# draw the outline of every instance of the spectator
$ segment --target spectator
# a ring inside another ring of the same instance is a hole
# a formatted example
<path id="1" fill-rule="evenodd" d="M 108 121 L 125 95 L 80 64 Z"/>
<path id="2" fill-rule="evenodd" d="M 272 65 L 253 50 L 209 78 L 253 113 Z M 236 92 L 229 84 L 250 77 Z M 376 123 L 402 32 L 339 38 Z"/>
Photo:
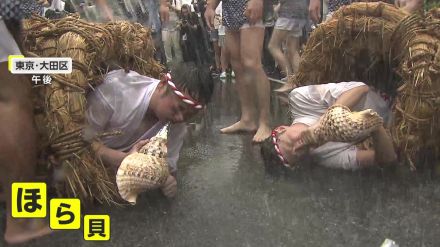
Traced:
<path id="1" fill-rule="evenodd" d="M 307 8 L 308 4 L 308 0 L 280 0 L 279 4 L 276 8 L 278 11 L 278 18 L 275 25 L 275 28 L 269 43 L 269 49 L 272 55 L 275 59 L 283 75 L 285 76 L 282 80 L 286 81 L 287 77 L 295 73 L 298 69 L 300 58 L 299 49 L 300 51 L 300 39 L 303 33 L 303 29 L 307 23 L 308 15 Z M 291 84 L 287 84 L 279 90 L 283 91 L 291 89 Z M 282 45 L 285 41 L 286 45 L 286 55 L 282 50 Z"/>
<path id="2" fill-rule="evenodd" d="M 270 85 L 261 63 L 261 58 L 263 46 L 264 30 L 264 25 L 262 20 L 263 12 L 263 0 L 238 0 L 236 1 L 227 1 L 223 2 L 223 20 L 226 27 L 226 45 L 230 55 L 232 68 L 236 74 L 237 86 L 241 107 L 241 117 L 238 122 L 228 127 L 221 129 L 221 133 L 256 132 L 253 138 L 253 142 L 261 142 L 271 134 L 271 130 L 269 126 L 270 114 Z M 208 25 L 212 29 L 215 16 L 215 10 L 219 2 L 218 0 L 209 0 L 205 15 Z"/>
<path id="3" fill-rule="evenodd" d="M 199 24 L 197 15 L 190 10 L 190 5 L 184 4 L 181 8 L 180 23 L 181 43 L 183 59 L 186 62 L 193 62 L 199 64 L 201 63 L 201 57 L 203 54 L 201 53 L 200 46 L 198 40 L 202 39 L 201 35 L 201 29 Z"/>

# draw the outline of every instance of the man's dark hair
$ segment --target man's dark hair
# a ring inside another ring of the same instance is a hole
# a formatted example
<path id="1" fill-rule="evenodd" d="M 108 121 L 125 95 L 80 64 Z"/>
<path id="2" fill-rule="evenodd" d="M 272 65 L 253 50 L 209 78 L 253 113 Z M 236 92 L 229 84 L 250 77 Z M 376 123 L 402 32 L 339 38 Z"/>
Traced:
<path id="1" fill-rule="evenodd" d="M 214 82 L 211 73 L 208 67 L 202 66 L 197 67 L 192 63 L 179 63 L 172 67 L 171 72 L 172 80 L 175 84 L 178 89 L 182 90 L 186 93 L 190 95 L 193 99 L 204 105 L 210 102 L 213 93 L 214 87 Z"/>
<path id="2" fill-rule="evenodd" d="M 272 141 L 272 137 L 268 137 L 262 142 L 261 147 L 261 153 L 265 167 L 265 168 L 269 170 L 278 169 L 283 169 L 284 165 L 280 158 L 279 158 Z"/>
<path id="3" fill-rule="evenodd" d="M 188 4 L 184 4 L 181 6 L 181 10 L 184 9 L 189 10 L 187 11 L 191 12 L 190 6 Z"/>

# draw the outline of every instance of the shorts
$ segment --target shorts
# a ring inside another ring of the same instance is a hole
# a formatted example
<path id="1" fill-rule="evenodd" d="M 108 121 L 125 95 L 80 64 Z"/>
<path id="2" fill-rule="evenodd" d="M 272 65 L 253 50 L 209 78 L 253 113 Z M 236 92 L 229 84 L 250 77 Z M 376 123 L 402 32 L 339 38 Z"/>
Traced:
<path id="1" fill-rule="evenodd" d="M 303 29 L 307 23 L 307 20 L 305 19 L 291 18 L 279 17 L 276 22 L 274 29 L 279 30 L 289 31 L 291 36 L 296 37 L 298 38 L 302 36 L 303 32 Z"/>
<path id="2" fill-rule="evenodd" d="M 229 30 L 237 30 L 244 25 L 247 21 L 246 16 L 245 18 L 244 14 L 246 7 L 246 0 L 229 0 L 225 1 L 222 1 L 222 9 L 223 23 L 225 27 Z"/>
<path id="3" fill-rule="evenodd" d="M 220 47 L 223 47 L 225 44 L 225 35 L 219 35 L 218 43 Z"/>
<path id="4" fill-rule="evenodd" d="M 211 30 L 207 33 L 209 33 L 209 39 L 211 42 L 215 42 L 219 40 L 219 36 L 218 31 L 217 29 L 212 29 L 214 30 Z"/>
<path id="5" fill-rule="evenodd" d="M 13 20 L 20 21 L 22 18 L 22 13 L 21 4 L 20 0 L 1 0 L 0 3 L 0 15 L 1 19 L 6 20 Z"/>

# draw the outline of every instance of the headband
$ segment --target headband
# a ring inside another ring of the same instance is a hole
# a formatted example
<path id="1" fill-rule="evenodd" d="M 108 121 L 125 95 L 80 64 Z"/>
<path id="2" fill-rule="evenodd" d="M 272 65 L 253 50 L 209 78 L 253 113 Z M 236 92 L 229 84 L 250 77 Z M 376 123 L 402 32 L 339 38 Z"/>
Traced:
<path id="1" fill-rule="evenodd" d="M 177 96 L 184 102 L 192 106 L 196 109 L 201 109 L 204 107 L 196 101 L 187 96 L 184 95 L 181 91 L 177 89 L 176 85 L 171 81 L 171 77 L 170 73 L 166 73 L 164 77 L 164 81 L 169 85 Z"/>
<path id="2" fill-rule="evenodd" d="M 278 142 L 277 133 L 278 135 L 277 128 L 275 128 L 272 132 L 271 137 L 272 135 L 272 142 L 274 146 L 275 152 L 276 150 L 277 155 L 282 162 L 284 166 L 291 168 L 289 167 L 291 167 L 288 162 L 287 160 L 282 154 L 279 147 Z"/>

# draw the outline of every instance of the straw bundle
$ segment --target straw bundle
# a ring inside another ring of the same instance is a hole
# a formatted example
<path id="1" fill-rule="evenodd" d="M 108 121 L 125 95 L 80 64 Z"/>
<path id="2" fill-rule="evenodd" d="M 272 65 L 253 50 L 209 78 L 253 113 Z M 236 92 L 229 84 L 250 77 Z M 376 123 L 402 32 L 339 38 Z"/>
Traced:
<path id="1" fill-rule="evenodd" d="M 92 142 L 99 141 L 99 137 L 115 133 L 102 133 L 97 136 L 85 137 L 83 130 L 85 125 L 86 93 L 102 82 L 102 72 L 108 70 L 106 62 L 111 61 L 120 67 L 129 68 L 146 75 L 157 77 L 162 67 L 152 58 L 154 53 L 150 32 L 138 25 L 124 22 L 105 24 L 96 24 L 88 23 L 73 16 L 66 17 L 58 20 L 49 20 L 38 16 L 34 16 L 25 22 L 24 29 L 24 44 L 26 56 L 53 57 L 71 57 L 73 61 L 73 70 L 71 74 L 52 75 L 52 84 L 34 87 L 35 105 L 36 111 L 35 118 L 40 136 L 41 164 L 65 174 L 65 179 L 56 186 L 60 195 L 79 197 L 86 202 L 94 199 L 100 202 L 112 203 L 118 195 L 113 176 L 109 174 L 100 160 L 96 158 L 91 146 Z M 47 154 L 53 154 L 61 163 L 45 165 L 47 158 Z"/>
<path id="2" fill-rule="evenodd" d="M 384 81 L 395 81 L 395 76 L 392 70 L 397 64 L 390 58 L 389 49 L 394 29 L 407 14 L 390 5 L 380 2 L 374 3 L 354 3 L 348 6 L 342 7 L 339 11 L 335 12 L 332 18 L 319 26 L 312 34 L 305 48 L 298 71 L 293 78 L 290 78 L 290 82 L 299 85 L 317 84 L 333 82 L 355 80 L 368 82 L 383 91 L 392 94 L 399 85 L 393 85 Z"/>
<path id="3" fill-rule="evenodd" d="M 413 162 L 421 150 L 425 149 L 434 150 L 439 154 L 440 140 L 439 123 L 440 105 L 440 49 L 439 45 L 440 31 L 439 19 L 440 13 L 438 9 L 430 11 L 427 16 L 411 15 L 388 4 L 379 2 L 375 3 L 354 3 L 337 11 L 332 18 L 318 27 L 312 34 L 306 46 L 298 72 L 294 77 L 290 78 L 290 82 L 299 85 L 315 84 L 344 81 L 362 81 L 396 98 L 394 106 L 395 120 L 390 130 L 395 143 L 406 156 L 412 168 L 416 168 Z"/>

